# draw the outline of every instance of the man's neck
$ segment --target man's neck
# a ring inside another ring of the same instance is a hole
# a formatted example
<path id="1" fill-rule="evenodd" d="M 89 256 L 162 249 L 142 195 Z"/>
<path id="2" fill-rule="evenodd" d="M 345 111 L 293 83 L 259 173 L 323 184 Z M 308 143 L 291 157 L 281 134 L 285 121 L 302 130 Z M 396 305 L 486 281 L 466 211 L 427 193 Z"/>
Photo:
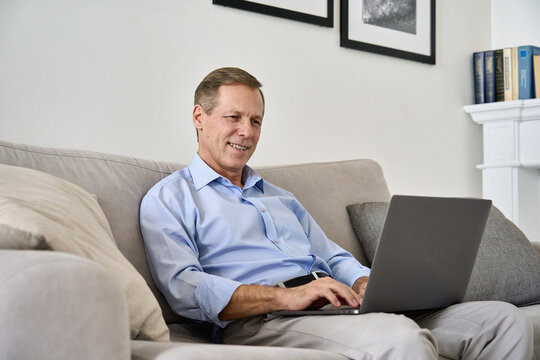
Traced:
<path id="1" fill-rule="evenodd" d="M 224 169 L 214 165 L 208 161 L 203 158 L 205 157 L 202 157 L 199 151 L 198 154 L 202 161 L 206 163 L 209 167 L 217 173 L 224 178 L 228 179 L 233 185 L 237 186 L 241 189 L 243 189 L 244 185 L 242 179 L 243 181 L 243 174 L 245 167 L 245 166 L 239 174 L 237 171 L 229 171 L 226 169 Z"/>
<path id="2" fill-rule="evenodd" d="M 244 185 L 242 181 L 242 177 L 241 175 L 238 179 L 237 177 L 233 178 L 224 176 L 225 177 L 234 185 L 238 186 L 239 188 L 243 190 Z"/>

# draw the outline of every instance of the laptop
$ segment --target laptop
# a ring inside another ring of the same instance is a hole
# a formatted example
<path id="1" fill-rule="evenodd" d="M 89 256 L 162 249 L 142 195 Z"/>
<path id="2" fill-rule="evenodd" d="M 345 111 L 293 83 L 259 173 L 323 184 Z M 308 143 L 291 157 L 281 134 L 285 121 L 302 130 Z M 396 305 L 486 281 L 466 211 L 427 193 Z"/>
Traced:
<path id="1" fill-rule="evenodd" d="M 462 301 L 467 288 L 491 207 L 491 200 L 476 199 L 429 197 L 395 195 L 391 199 L 377 249 L 374 257 L 370 276 L 361 307 L 357 308 L 344 307 L 336 308 L 327 306 L 320 309 L 293 311 L 288 310 L 271 312 L 277 316 L 330 315 L 353 315 L 374 312 L 403 313 L 441 309 Z"/>

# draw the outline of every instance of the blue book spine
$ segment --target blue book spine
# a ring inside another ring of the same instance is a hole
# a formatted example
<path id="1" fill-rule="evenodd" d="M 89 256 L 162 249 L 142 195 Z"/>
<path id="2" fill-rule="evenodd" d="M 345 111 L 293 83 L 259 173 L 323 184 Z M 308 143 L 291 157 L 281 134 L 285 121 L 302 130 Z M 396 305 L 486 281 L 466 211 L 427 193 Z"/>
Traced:
<path id="1" fill-rule="evenodd" d="M 486 51 L 484 56 L 485 68 L 485 103 L 496 102 L 496 91 L 495 64 L 495 60 L 494 51 Z"/>
<path id="2" fill-rule="evenodd" d="M 473 55 L 473 66 L 474 84 L 475 104 L 485 103 L 485 83 L 484 60 L 484 52 L 475 52 Z"/>
<path id="3" fill-rule="evenodd" d="M 518 47 L 518 70 L 519 92 L 519 99 L 530 99 L 535 97 L 534 87 L 533 66 L 533 55 L 540 55 L 540 47 L 538 47 L 527 45 L 529 46 L 522 46 Z"/>

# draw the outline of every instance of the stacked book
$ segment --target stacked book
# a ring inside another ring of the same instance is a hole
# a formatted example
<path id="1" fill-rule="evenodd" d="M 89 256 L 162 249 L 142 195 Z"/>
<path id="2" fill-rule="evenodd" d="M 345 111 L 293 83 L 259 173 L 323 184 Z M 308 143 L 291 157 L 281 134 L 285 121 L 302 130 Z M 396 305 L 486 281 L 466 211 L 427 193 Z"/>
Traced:
<path id="1" fill-rule="evenodd" d="M 475 104 L 487 103 L 499 101 L 507 101 L 536 98 L 540 98 L 540 47 L 528 45 L 529 46 L 523 46 L 478 52 L 473 53 L 474 86 L 475 100 Z"/>

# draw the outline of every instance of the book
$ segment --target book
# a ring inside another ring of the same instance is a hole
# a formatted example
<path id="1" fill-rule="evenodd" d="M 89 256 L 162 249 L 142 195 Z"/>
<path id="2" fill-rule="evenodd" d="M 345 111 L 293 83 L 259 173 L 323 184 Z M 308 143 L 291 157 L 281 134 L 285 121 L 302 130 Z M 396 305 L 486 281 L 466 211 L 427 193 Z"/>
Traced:
<path id="1" fill-rule="evenodd" d="M 511 74 L 512 81 L 511 79 L 512 87 L 512 100 L 518 100 L 519 98 L 519 88 L 518 67 L 518 48 L 516 47 L 512 47 L 511 50 L 511 61 L 512 65 Z"/>
<path id="2" fill-rule="evenodd" d="M 494 51 L 484 51 L 484 65 L 485 101 L 487 103 L 495 102 L 496 100 L 495 66 L 495 62 Z"/>
<path id="3" fill-rule="evenodd" d="M 493 50 L 494 56 L 494 74 L 495 82 L 494 80 L 495 93 L 495 97 L 494 101 L 504 101 L 504 93 L 505 89 L 504 80 L 504 66 L 503 49 L 499 49 L 494 51 Z M 486 89 L 487 91 L 487 86 Z"/>
<path id="4" fill-rule="evenodd" d="M 485 67 L 484 60 L 485 56 L 484 52 L 474 52 L 473 55 L 473 65 L 474 87 L 474 92 L 475 104 L 480 104 L 485 103 Z"/>
<path id="5" fill-rule="evenodd" d="M 519 99 L 530 99 L 534 97 L 533 58 L 534 55 L 540 55 L 540 47 L 528 45 L 518 47 L 518 66 L 519 88 Z"/>
<path id="6" fill-rule="evenodd" d="M 513 92 L 512 73 L 513 69 L 512 58 L 512 48 L 504 48 L 503 51 L 503 58 L 504 80 L 504 101 L 509 101 L 513 100 Z"/>
<path id="7" fill-rule="evenodd" d="M 533 71 L 534 75 L 535 91 L 535 96 L 536 98 L 540 98 L 540 55 L 534 55 L 533 58 Z"/>

